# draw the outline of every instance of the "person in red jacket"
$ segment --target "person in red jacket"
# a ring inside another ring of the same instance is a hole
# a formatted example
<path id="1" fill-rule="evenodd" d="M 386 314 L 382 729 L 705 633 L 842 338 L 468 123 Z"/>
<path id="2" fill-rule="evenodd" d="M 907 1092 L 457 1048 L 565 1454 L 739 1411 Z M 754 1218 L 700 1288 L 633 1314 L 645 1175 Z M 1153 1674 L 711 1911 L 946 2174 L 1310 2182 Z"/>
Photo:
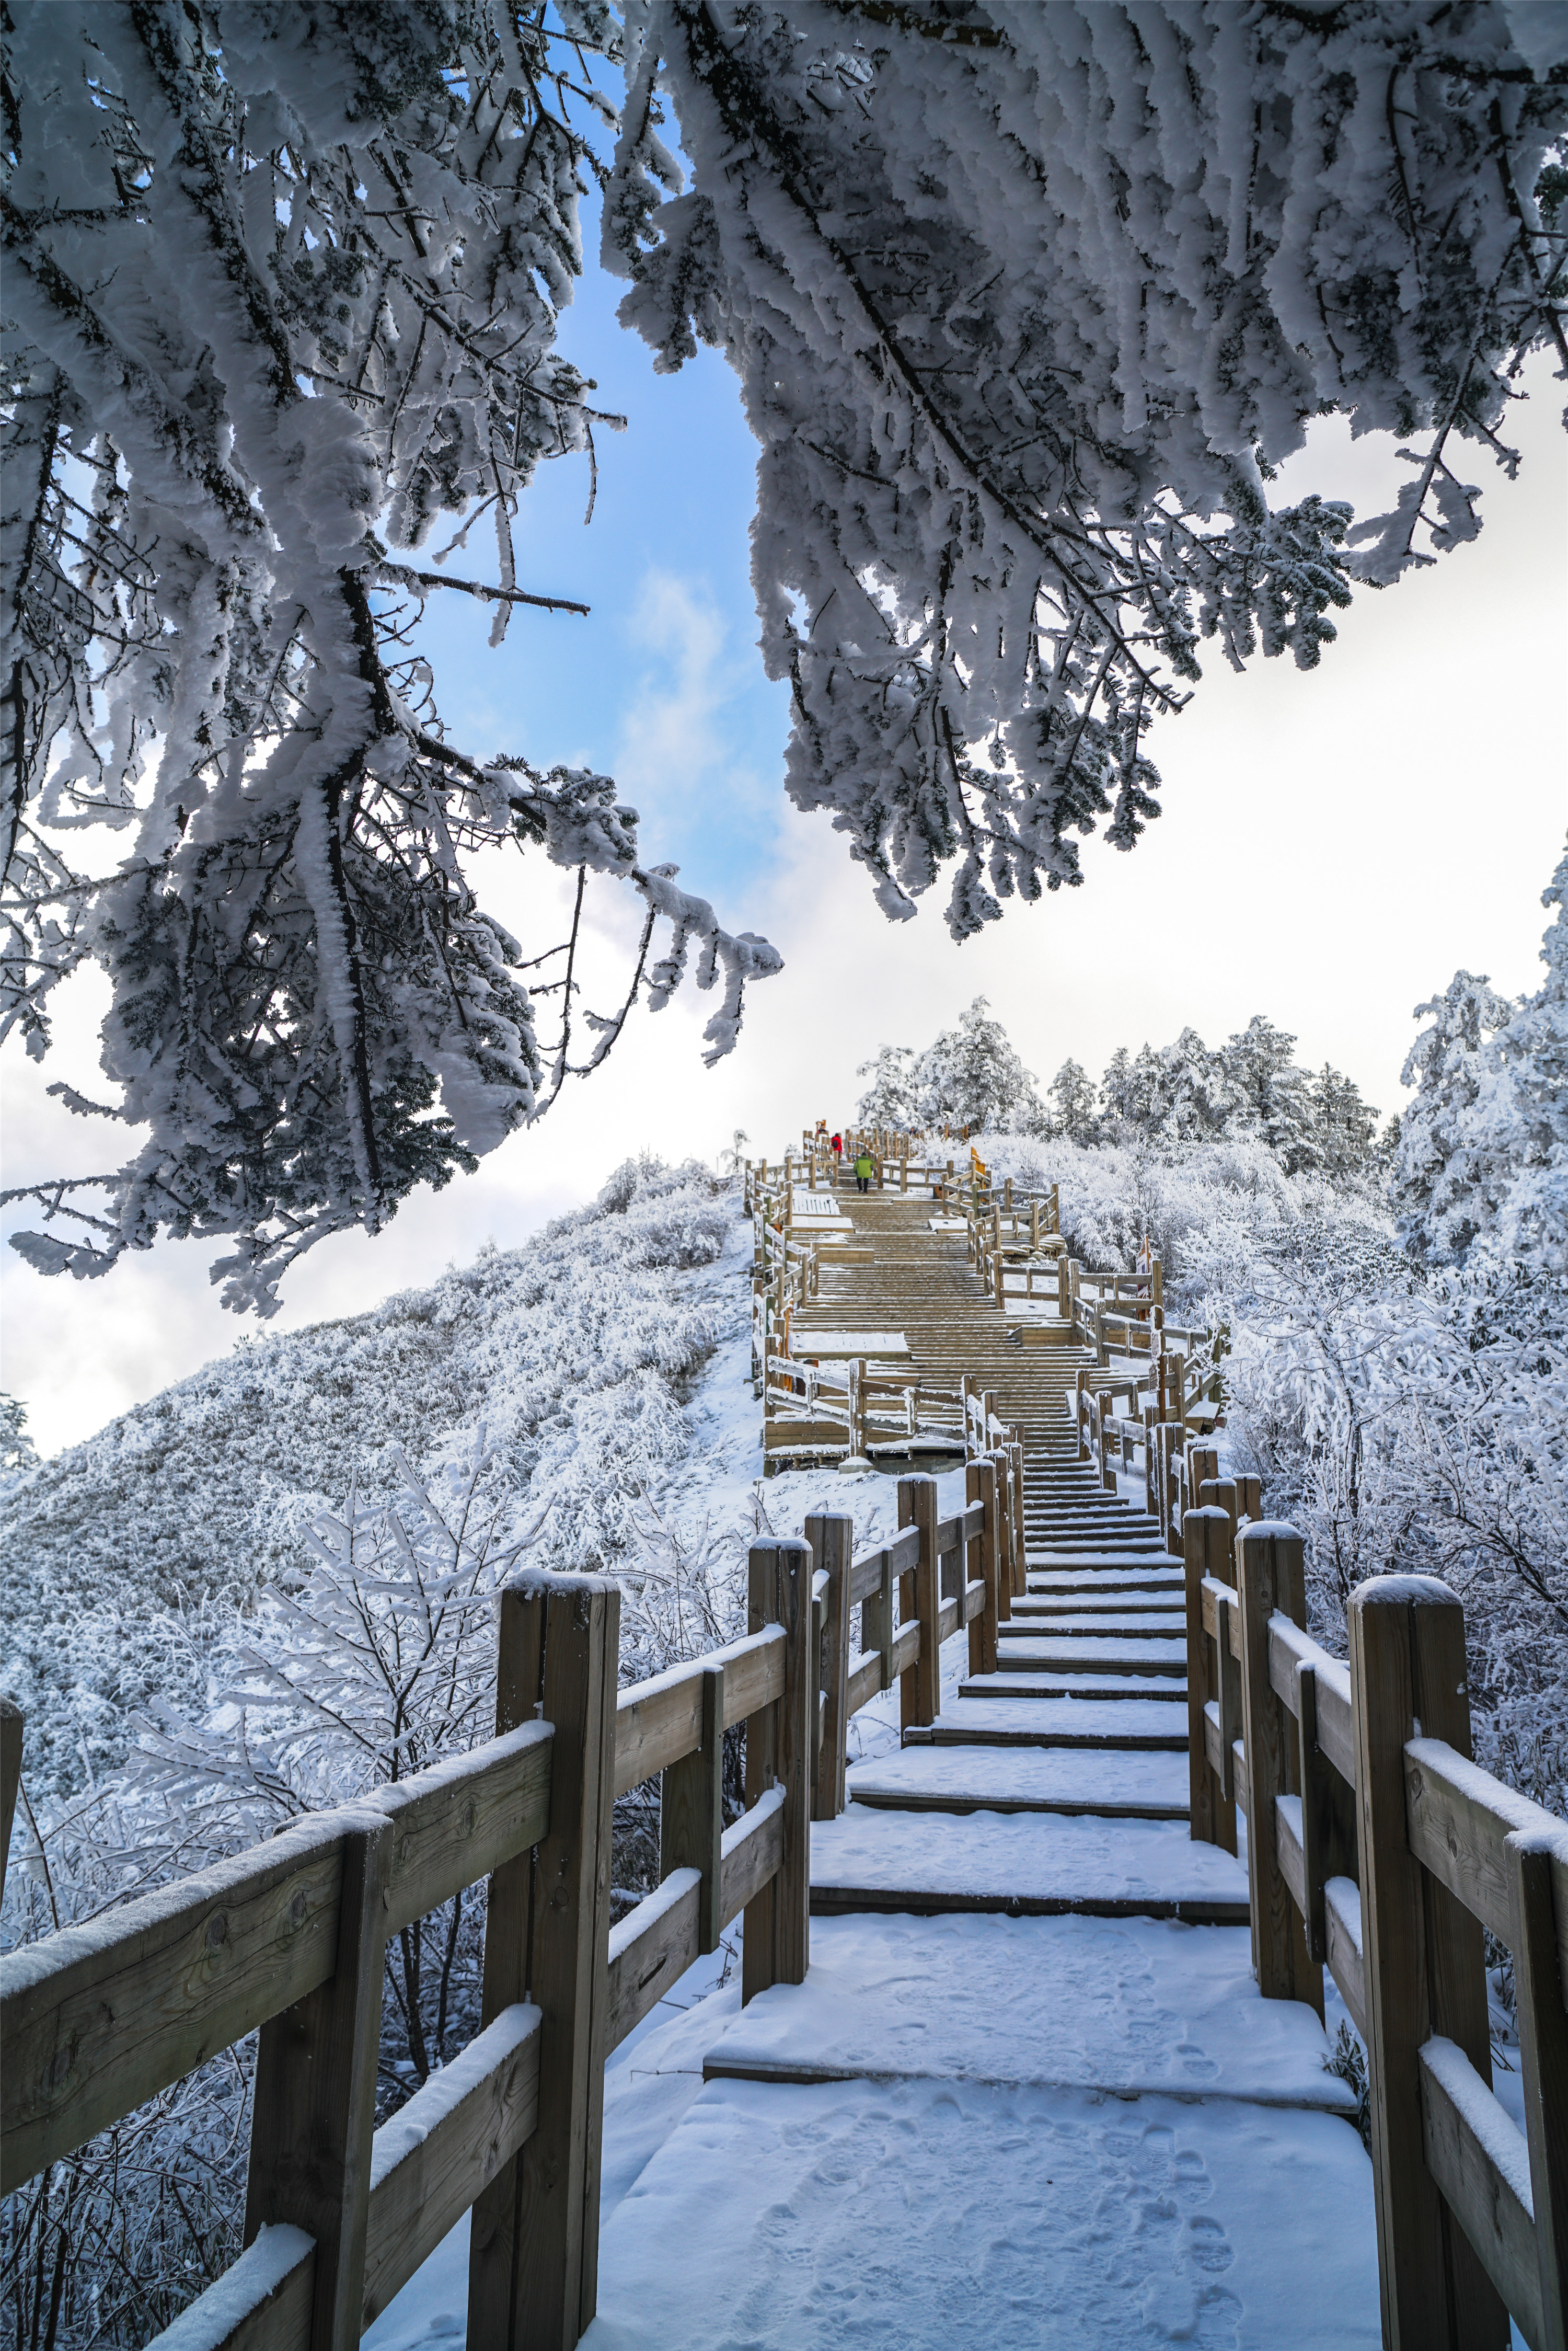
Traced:
<path id="1" fill-rule="evenodd" d="M 835 1162 L 841 1165 L 842 1149 L 842 1137 L 841 1133 L 834 1133 L 831 1139 L 831 1145 L 835 1157 Z"/>

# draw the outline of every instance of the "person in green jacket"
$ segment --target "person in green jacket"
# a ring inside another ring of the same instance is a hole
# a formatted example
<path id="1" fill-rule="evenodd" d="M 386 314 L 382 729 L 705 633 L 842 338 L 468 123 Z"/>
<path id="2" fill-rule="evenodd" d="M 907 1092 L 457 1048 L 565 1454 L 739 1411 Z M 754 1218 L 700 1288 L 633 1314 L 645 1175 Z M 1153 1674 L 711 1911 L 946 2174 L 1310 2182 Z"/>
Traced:
<path id="1" fill-rule="evenodd" d="M 863 1194 L 868 1191 L 870 1180 L 874 1171 L 873 1162 L 870 1155 L 862 1151 L 857 1157 L 853 1165 L 853 1169 L 859 1191 Z"/>

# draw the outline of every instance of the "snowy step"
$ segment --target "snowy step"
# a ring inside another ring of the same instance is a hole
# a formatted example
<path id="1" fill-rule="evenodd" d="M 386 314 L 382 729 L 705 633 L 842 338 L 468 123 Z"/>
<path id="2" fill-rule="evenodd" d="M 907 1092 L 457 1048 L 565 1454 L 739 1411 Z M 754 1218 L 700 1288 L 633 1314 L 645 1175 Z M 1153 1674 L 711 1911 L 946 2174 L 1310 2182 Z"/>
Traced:
<path id="1" fill-rule="evenodd" d="M 1356 2133 L 1334 2114 L 1155 2095 L 1128 2101 L 1085 2090 L 930 2080 L 833 2081 L 813 2085 L 716 2079 L 706 2084 L 605 2222 L 600 2242 L 597 2311 L 580 2351 L 783 2351 L 852 2343 L 858 2351 L 1022 2351 L 1046 2346 L 1114 2351 L 1181 2340 L 1231 2351 L 1375 2351 L 1382 2337 L 1371 2168 Z M 975 2002 L 1006 2012 L 1006 2002 L 985 1996 L 1004 1976 L 971 1984 Z"/>
<path id="2" fill-rule="evenodd" d="M 705 2078 L 818 2081 L 862 2076 L 1012 2082 L 1093 2089 L 1119 2096 L 1160 2092 L 1184 2098 L 1218 2096 L 1353 2113 L 1350 2086 L 1324 2068 L 1329 2043 L 1307 2003 L 1262 2000 L 1253 1975 L 1248 1930 L 1143 1919 L 1026 1918 L 958 1913 L 927 1918 L 856 1913 L 814 1922 L 807 1981 L 764 1991 L 716 2033 L 702 2062 Z M 976 1999 L 977 1984 L 1006 1984 L 1005 2001 Z"/>
<path id="3" fill-rule="evenodd" d="M 1071 1570 L 1082 1574 L 1086 1569 L 1149 1568 L 1168 1566 L 1171 1555 L 1161 1548 L 1118 1543 L 1082 1552 L 1071 1545 L 1026 1543 L 1026 1560 L 1030 1574 L 1036 1570 Z"/>
<path id="4" fill-rule="evenodd" d="M 1147 1697 L 1153 1686 L 1163 1698 L 1186 1698 L 1186 1676 L 1181 1674 L 1088 1672 L 1074 1668 L 1052 1671 L 1022 1666 L 1010 1659 L 1005 1671 L 964 1679 L 958 1688 L 965 1697 L 1022 1698 L 1081 1698 L 1111 1700 Z"/>
<path id="5" fill-rule="evenodd" d="M 852 1803 L 836 1820 L 812 1823 L 810 1896 L 813 1914 L 873 1909 L 923 1915 L 956 1910 L 1042 1916 L 1064 1914 L 1182 1917 L 1191 1923 L 1244 1925 L 1249 1917 L 1247 1874 L 1233 1856 L 1214 1846 L 1191 1841 L 1185 1823 L 1043 1814 L 891 1813 Z"/>
<path id="6" fill-rule="evenodd" d="M 1098 1671 L 1123 1674 L 1185 1672 L 1185 1653 L 1174 1655 L 1171 1642 L 1153 1636 L 1124 1636 L 1093 1633 L 1080 1634 L 1069 1641 L 1058 1638 L 1056 1628 L 1019 1627 L 1008 1644 L 1006 1671 Z M 998 1627 L 998 1633 L 1013 1633 L 1011 1625 Z"/>
<path id="7" fill-rule="evenodd" d="M 1156 1529 L 1145 1534 L 1123 1528 L 1109 1528 L 1098 1534 L 1079 1533 L 1046 1527 L 1025 1531 L 1040 1552 L 1055 1552 L 1070 1559 L 1100 1552 L 1120 1556 L 1145 1556 L 1164 1552 L 1162 1540 Z"/>
<path id="8" fill-rule="evenodd" d="M 1185 1577 L 1180 1568 L 1138 1563 L 1134 1565 L 1090 1570 L 1037 1571 L 1031 1564 L 1027 1593 L 1013 1599 L 1015 1614 L 1054 1593 L 1092 1589 L 1111 1593 L 1171 1591 L 1180 1595 L 1185 1590 Z"/>
<path id="9" fill-rule="evenodd" d="M 1175 1607 L 1171 1598 L 1154 1593 L 1142 1593 L 1123 1592 L 1102 1595 L 1092 1585 L 1080 1587 L 1075 1591 L 1047 1599 L 1021 1596 L 1013 1597 L 1011 1623 L 1016 1625 L 1021 1621 L 1043 1625 L 1048 1630 L 1068 1619 L 1081 1617 L 1127 1620 L 1130 1629 L 1135 1620 L 1169 1618 L 1185 1625 L 1185 1615 Z"/>
<path id="10" fill-rule="evenodd" d="M 1108 1546 L 1101 1558 L 1088 1562 L 1069 1552 L 1058 1554 L 1057 1547 L 1046 1544 L 1031 1544 L 1026 1547 L 1030 1572 L 1036 1583 L 1054 1571 L 1069 1572 L 1081 1576 L 1089 1572 L 1102 1573 L 1123 1570 L 1138 1573 L 1146 1579 L 1164 1575 L 1185 1582 L 1180 1566 L 1172 1554 L 1121 1546 Z"/>
<path id="11" fill-rule="evenodd" d="M 1053 1698 L 1031 1691 L 1022 1696 L 992 1690 L 988 1680 L 985 1696 L 961 1695 L 949 1698 L 928 1730 L 905 1732 L 906 1749 L 924 1740 L 936 1746 L 969 1744 L 1005 1747 L 1121 1749 L 1186 1753 L 1189 1740 L 1186 1700 L 1151 1695 L 1146 1682 L 1104 1700 L 1076 1695 Z"/>
<path id="12" fill-rule="evenodd" d="M 1051 1611 L 1044 1621 L 1010 1619 L 998 1625 L 998 1638 L 1004 1641 L 1038 1640 L 1044 1636 L 1053 1641 L 1065 1635 L 1127 1634 L 1142 1639 L 1186 1640 L 1186 1617 L 1151 1604 L 1140 1612 L 1123 1607 L 1073 1610 L 1063 1606 Z"/>
<path id="13" fill-rule="evenodd" d="M 1188 1770 L 1186 1757 L 1166 1752 L 1081 1748 L 1037 1751 L 922 1744 L 852 1767 L 846 1777 L 846 1794 L 853 1802 L 876 1808 L 964 1814 L 978 1811 L 1051 1813 L 1186 1821 L 1188 1816 Z"/>

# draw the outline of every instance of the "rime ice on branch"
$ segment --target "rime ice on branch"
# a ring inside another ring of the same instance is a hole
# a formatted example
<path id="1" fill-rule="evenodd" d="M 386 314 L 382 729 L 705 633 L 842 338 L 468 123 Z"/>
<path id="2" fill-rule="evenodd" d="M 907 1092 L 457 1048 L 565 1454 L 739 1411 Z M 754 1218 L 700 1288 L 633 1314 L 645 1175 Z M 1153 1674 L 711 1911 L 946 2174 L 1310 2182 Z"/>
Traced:
<path id="1" fill-rule="evenodd" d="M 374 1232 L 416 1184 L 444 1184 L 605 1058 L 643 982 L 657 917 L 676 932 L 649 991 L 662 1004 L 698 945 L 697 985 L 725 987 L 707 1040 L 716 1054 L 735 1040 L 745 980 L 779 968 L 776 953 L 637 862 L 634 819 L 606 778 L 465 757 L 446 736 L 410 630 L 433 589 L 453 587 L 492 610 L 494 644 L 517 606 L 553 606 L 517 576 L 511 522 L 538 460 L 594 446 L 591 386 L 554 351 L 557 315 L 581 267 L 578 211 L 590 117 L 614 115 L 589 81 L 588 54 L 619 55 L 607 11 L 573 0 L 550 21 L 497 0 L 279 10 L 244 0 L 102 8 L 63 4 L 20 11 L 6 66 L 6 256 L 5 1028 L 47 1050 L 51 989 L 90 959 L 111 981 L 102 1065 L 121 1095 L 109 1114 L 151 1129 L 140 1155 L 100 1184 L 41 1187 L 47 1220 L 64 1213 L 76 1237 L 23 1236 L 24 1253 L 43 1270 L 96 1274 L 163 1232 L 228 1237 L 227 1302 L 270 1311 L 282 1271 L 314 1239 L 356 1223 Z M 473 853 L 514 841 L 579 873 L 569 941 L 528 956 L 480 906 L 468 874 Z M 589 872 L 629 880 L 647 911 L 625 1005 L 604 1019 L 581 1006 L 576 946 Z M 476 523 L 496 532 L 499 585 L 454 577 L 444 566 Z M 123 861 L 66 858 L 71 832 L 107 825 L 130 836 Z M 463 517 L 450 546 L 420 553 L 443 514 Z M 538 1036 L 539 1001 L 560 1017 L 553 1041 Z"/>
<path id="2" fill-rule="evenodd" d="M 743 10 L 717 0 L 627 0 L 627 110 L 603 221 L 605 262 L 633 280 L 621 312 L 673 370 L 706 340 L 727 350 L 763 448 L 753 561 L 768 668 L 794 689 L 789 789 L 800 807 L 829 809 L 894 915 L 954 863 L 948 922 L 959 936 L 998 914 L 1000 899 L 1081 880 L 1075 831 L 1130 847 L 1157 809 L 1145 730 L 1189 695 L 1206 637 L 1235 665 L 1260 649 L 1315 664 L 1354 575 L 1381 583 L 1475 533 L 1474 493 L 1452 472 L 1460 436 L 1514 464 L 1499 433 L 1519 357 L 1543 342 L 1567 360 L 1561 317 L 1568 14 L 1506 0 L 1362 0 L 1287 6 L 1259 0 L 800 0 Z M 1313 415 L 1333 410 L 1417 441 L 1397 510 L 1352 532 L 1342 504 L 1270 507 L 1267 485 Z M 695 171 L 691 190 L 659 131 L 666 99 Z"/>

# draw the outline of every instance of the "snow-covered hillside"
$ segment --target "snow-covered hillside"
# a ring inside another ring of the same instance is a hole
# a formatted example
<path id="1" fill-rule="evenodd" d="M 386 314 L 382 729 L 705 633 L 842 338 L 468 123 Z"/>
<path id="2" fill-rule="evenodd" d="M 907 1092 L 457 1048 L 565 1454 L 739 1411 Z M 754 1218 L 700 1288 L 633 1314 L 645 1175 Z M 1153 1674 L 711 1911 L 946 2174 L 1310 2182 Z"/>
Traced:
<path id="1" fill-rule="evenodd" d="M 486 1483 L 504 1500 L 498 1536 L 515 1540 L 550 1505 L 531 1554 L 539 1563 L 617 1569 L 672 1539 L 701 1541 L 704 1517 L 729 1528 L 761 1468 L 747 1367 L 750 1241 L 737 1191 L 694 1165 L 674 1168 L 628 1159 L 589 1207 L 560 1218 L 523 1249 L 486 1252 L 423 1290 L 401 1291 L 371 1313 L 240 1346 L 23 1478 L 0 1501 L 0 1548 L 9 1563 L 0 1682 L 26 1713 L 26 1773 L 34 1802 L 68 1792 L 119 1764 L 127 1749 L 126 1714 L 189 1673 L 189 1653 L 169 1619 L 219 1629 L 264 1588 L 297 1579 L 311 1556 L 303 1531 L 320 1511 L 392 1496 L 402 1481 L 399 1452 L 421 1473 L 469 1452 L 481 1428 L 494 1459 Z M 724 1349 L 736 1349 L 732 1372 L 698 1400 L 697 1375 Z"/>

